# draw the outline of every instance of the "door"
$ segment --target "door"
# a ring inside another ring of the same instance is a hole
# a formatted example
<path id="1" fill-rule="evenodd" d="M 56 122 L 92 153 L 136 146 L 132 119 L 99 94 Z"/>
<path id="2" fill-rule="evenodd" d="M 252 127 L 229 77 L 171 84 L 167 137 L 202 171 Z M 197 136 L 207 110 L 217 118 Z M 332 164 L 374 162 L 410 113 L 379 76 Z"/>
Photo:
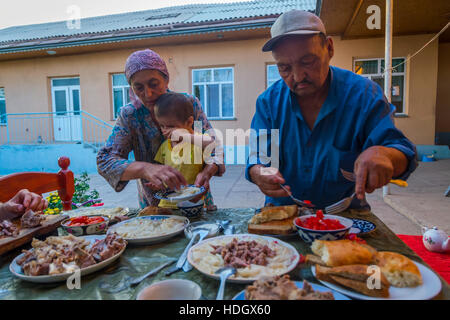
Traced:
<path id="1" fill-rule="evenodd" d="M 82 130 L 80 96 L 80 91 L 79 78 L 59 78 L 57 79 L 52 79 L 52 101 L 54 116 L 53 115 L 54 133 L 54 137 L 55 141 L 82 141 Z"/>

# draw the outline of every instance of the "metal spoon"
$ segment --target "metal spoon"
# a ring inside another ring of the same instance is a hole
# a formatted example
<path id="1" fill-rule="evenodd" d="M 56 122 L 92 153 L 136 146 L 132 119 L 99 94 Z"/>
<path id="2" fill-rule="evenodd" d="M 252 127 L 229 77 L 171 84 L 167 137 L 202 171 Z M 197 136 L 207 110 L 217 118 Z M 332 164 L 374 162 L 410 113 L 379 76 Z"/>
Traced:
<path id="1" fill-rule="evenodd" d="M 189 243 L 179 258 L 176 265 L 172 267 L 168 270 L 166 271 L 165 275 L 168 276 L 177 271 L 181 270 L 186 260 L 189 249 L 191 248 L 194 243 L 194 242 L 198 235 L 199 236 L 201 240 L 209 234 L 209 230 L 205 228 L 198 228 L 193 231 L 193 234 Z"/>
<path id="2" fill-rule="evenodd" d="M 223 300 L 225 287 L 226 279 L 230 277 L 232 275 L 236 273 L 236 268 L 228 266 L 229 267 L 224 267 L 217 270 L 215 273 L 220 275 L 220 284 L 216 299 L 217 300 Z"/>

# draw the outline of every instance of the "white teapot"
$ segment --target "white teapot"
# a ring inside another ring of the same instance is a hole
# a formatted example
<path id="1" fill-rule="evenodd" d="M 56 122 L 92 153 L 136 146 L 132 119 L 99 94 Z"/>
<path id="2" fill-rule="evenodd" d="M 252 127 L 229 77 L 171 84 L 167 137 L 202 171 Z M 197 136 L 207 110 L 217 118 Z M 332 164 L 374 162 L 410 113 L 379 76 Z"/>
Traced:
<path id="1" fill-rule="evenodd" d="M 430 251 L 437 252 L 450 252 L 450 243 L 448 235 L 444 231 L 440 230 L 436 227 L 429 229 L 425 227 L 422 227 L 423 239 L 423 243 L 426 249 Z"/>

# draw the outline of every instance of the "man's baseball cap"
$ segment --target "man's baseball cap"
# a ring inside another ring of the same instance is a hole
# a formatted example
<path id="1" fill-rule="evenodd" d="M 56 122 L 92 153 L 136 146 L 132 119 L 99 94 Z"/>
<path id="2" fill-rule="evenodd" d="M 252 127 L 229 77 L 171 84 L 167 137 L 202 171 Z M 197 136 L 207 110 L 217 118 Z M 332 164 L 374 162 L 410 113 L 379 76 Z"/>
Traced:
<path id="1" fill-rule="evenodd" d="M 272 50 L 277 42 L 286 36 L 297 35 L 309 35 L 322 33 L 326 35 L 325 26 L 319 17 L 314 14 L 307 11 L 299 10 L 291 10 L 280 15 L 272 26 L 271 29 L 271 39 L 265 43 L 262 49 L 265 52 Z"/>

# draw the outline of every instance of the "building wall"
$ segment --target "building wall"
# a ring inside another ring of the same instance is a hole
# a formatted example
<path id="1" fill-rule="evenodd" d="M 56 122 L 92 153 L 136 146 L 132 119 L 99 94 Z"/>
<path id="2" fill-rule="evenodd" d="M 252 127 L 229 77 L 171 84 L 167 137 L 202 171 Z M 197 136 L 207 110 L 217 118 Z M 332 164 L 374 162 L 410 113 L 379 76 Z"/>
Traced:
<path id="1" fill-rule="evenodd" d="M 111 73 L 122 72 L 127 56 L 136 49 L 130 49 L 56 57 L 52 57 L 0 62 L 0 87 L 5 87 L 7 112 L 52 112 L 51 102 L 50 77 L 80 76 L 80 81 L 82 109 L 112 124 Z M 266 64 L 273 62 L 272 54 L 260 52 L 265 39 L 219 42 L 215 43 L 152 47 L 156 51 L 166 60 L 170 75 L 170 89 L 182 92 L 191 92 L 191 69 L 199 67 L 235 66 L 235 110 L 236 120 L 211 121 L 213 126 L 225 132 L 225 128 L 248 130 L 255 108 L 256 97 L 265 89 L 266 77 Z M 435 131 L 435 117 L 438 59 L 438 47 L 435 41 L 407 65 L 406 106 L 408 118 L 396 118 L 396 123 L 402 131 L 417 144 L 433 144 Z M 334 36 L 335 56 L 332 60 L 332 64 L 352 71 L 353 59 L 384 57 L 384 39 L 342 40 Z M 429 35 L 394 37 L 393 56 L 406 56 L 420 48 L 430 37 Z M 225 141 L 227 145 L 232 143 Z"/>
<path id="2" fill-rule="evenodd" d="M 405 109 L 408 117 L 395 118 L 395 124 L 409 138 L 416 144 L 434 144 L 435 130 L 435 117 L 437 84 L 438 62 L 438 43 L 434 41 L 420 53 L 408 62 L 406 66 L 406 72 Z M 373 58 L 384 58 L 384 38 L 351 40 L 344 40 L 334 37 L 335 55 L 332 60 L 332 64 L 352 71 L 354 59 Z M 407 57 L 421 48 L 432 36 L 430 35 L 416 35 L 412 36 L 393 37 L 393 42 L 392 53 L 393 57 Z"/>
<path id="3" fill-rule="evenodd" d="M 450 133 L 450 43 L 439 43 L 439 55 L 438 62 L 439 60 L 438 83 L 437 92 L 436 115 L 436 132 L 446 132 Z"/>

